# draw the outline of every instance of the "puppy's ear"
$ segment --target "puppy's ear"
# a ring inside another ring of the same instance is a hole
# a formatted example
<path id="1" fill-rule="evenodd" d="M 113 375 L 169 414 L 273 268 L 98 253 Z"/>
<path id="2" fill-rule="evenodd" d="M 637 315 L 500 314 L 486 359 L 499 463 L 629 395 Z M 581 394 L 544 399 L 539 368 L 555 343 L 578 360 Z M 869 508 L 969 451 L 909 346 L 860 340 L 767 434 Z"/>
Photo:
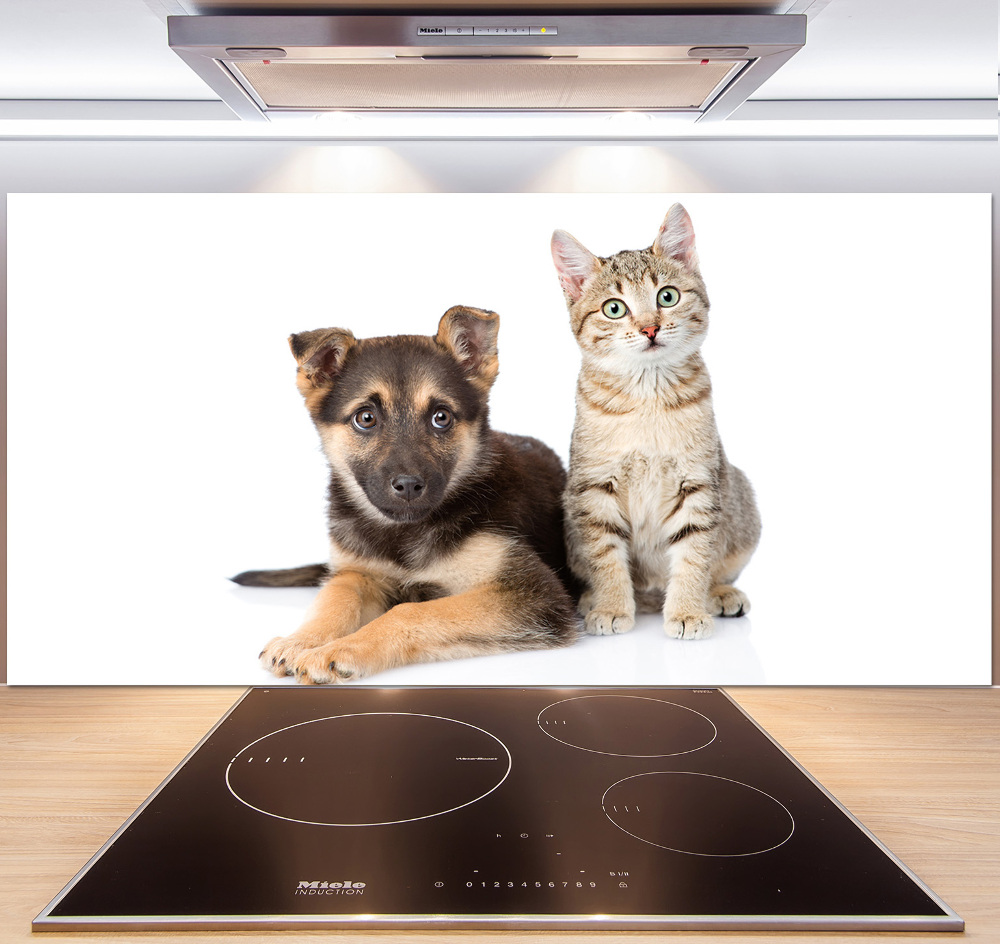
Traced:
<path id="1" fill-rule="evenodd" d="M 316 392 L 327 390 L 341 371 L 346 354 L 357 342 L 350 330 L 335 328 L 308 331 L 292 335 L 287 339 L 298 364 L 296 382 L 299 390 L 308 401 Z"/>
<path id="2" fill-rule="evenodd" d="M 498 373 L 497 341 L 499 326 L 499 316 L 494 312 L 462 306 L 454 306 L 445 313 L 440 322 L 435 341 L 450 352 L 463 367 L 469 380 L 485 392 L 490 389 Z"/>

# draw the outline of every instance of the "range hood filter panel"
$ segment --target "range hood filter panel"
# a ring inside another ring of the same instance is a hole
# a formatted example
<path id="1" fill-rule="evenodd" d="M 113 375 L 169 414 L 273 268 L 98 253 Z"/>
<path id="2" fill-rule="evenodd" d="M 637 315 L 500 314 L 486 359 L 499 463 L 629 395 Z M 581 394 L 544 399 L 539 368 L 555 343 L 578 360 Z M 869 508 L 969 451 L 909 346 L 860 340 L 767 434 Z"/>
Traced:
<path id="1" fill-rule="evenodd" d="M 549 9 L 545 12 L 446 14 L 416 10 L 382 14 L 168 16 L 169 46 L 244 120 L 277 120 L 334 111 L 488 113 L 532 111 L 558 113 L 641 111 L 675 114 L 687 120 L 723 120 L 805 44 L 806 16 L 798 14 L 748 15 L 695 15 L 588 13 Z"/>
<path id="2" fill-rule="evenodd" d="M 388 62 L 243 62 L 231 64 L 267 109 L 318 110 L 390 109 L 395 110 L 606 110 L 628 109 L 651 110 L 699 110 L 743 63 L 721 62 L 619 63 L 443 60 L 407 62 L 399 59 Z"/>

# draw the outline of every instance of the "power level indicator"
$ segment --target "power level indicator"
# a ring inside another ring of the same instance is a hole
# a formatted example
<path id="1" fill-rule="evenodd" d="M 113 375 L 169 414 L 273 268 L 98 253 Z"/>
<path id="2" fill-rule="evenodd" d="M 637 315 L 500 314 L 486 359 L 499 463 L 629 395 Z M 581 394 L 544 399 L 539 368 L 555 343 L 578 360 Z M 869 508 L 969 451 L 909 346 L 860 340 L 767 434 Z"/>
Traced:
<path id="1" fill-rule="evenodd" d="M 549 26 L 501 25 L 475 26 L 475 35 L 508 36 L 547 35 L 557 35 L 558 31 L 556 27 Z"/>

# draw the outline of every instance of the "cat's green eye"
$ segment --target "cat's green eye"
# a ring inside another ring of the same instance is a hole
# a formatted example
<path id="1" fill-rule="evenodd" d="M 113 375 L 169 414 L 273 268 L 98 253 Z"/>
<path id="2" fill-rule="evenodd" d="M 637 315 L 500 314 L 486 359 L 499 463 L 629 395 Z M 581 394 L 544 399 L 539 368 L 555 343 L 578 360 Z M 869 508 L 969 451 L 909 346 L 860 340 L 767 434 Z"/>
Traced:
<path id="1" fill-rule="evenodd" d="M 605 316 L 611 319 L 620 319 L 629 311 L 624 302 L 618 299 L 611 299 L 604 303 L 601 310 Z"/>
<path id="2" fill-rule="evenodd" d="M 665 308 L 672 307 L 678 304 L 681 294 L 679 290 L 671 285 L 660 289 L 657 295 L 657 306 Z"/>

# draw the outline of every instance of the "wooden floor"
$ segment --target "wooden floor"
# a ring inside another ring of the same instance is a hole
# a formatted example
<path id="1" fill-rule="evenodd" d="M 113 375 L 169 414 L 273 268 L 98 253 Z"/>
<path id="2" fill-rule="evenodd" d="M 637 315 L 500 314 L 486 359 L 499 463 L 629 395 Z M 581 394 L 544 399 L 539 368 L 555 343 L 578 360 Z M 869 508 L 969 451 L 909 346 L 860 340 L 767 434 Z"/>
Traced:
<path id="1" fill-rule="evenodd" d="M 926 883 L 966 920 L 966 933 L 839 934 L 775 933 L 744 934 L 615 932 L 613 937 L 660 944 L 792 940 L 836 944 L 894 937 L 907 942 L 959 940 L 984 944 L 1000 943 L 1000 689 L 745 689 L 730 689 L 735 699 Z M 242 692 L 232 688 L 0 688 L 0 944 L 28 941 L 32 919 L 171 770 Z M 363 932 L 286 932 L 276 935 L 231 932 L 199 933 L 36 935 L 35 940 L 198 942 L 232 940 L 395 942 L 441 939 L 451 942 L 550 941 L 568 944 L 610 936 L 595 932 Z"/>

